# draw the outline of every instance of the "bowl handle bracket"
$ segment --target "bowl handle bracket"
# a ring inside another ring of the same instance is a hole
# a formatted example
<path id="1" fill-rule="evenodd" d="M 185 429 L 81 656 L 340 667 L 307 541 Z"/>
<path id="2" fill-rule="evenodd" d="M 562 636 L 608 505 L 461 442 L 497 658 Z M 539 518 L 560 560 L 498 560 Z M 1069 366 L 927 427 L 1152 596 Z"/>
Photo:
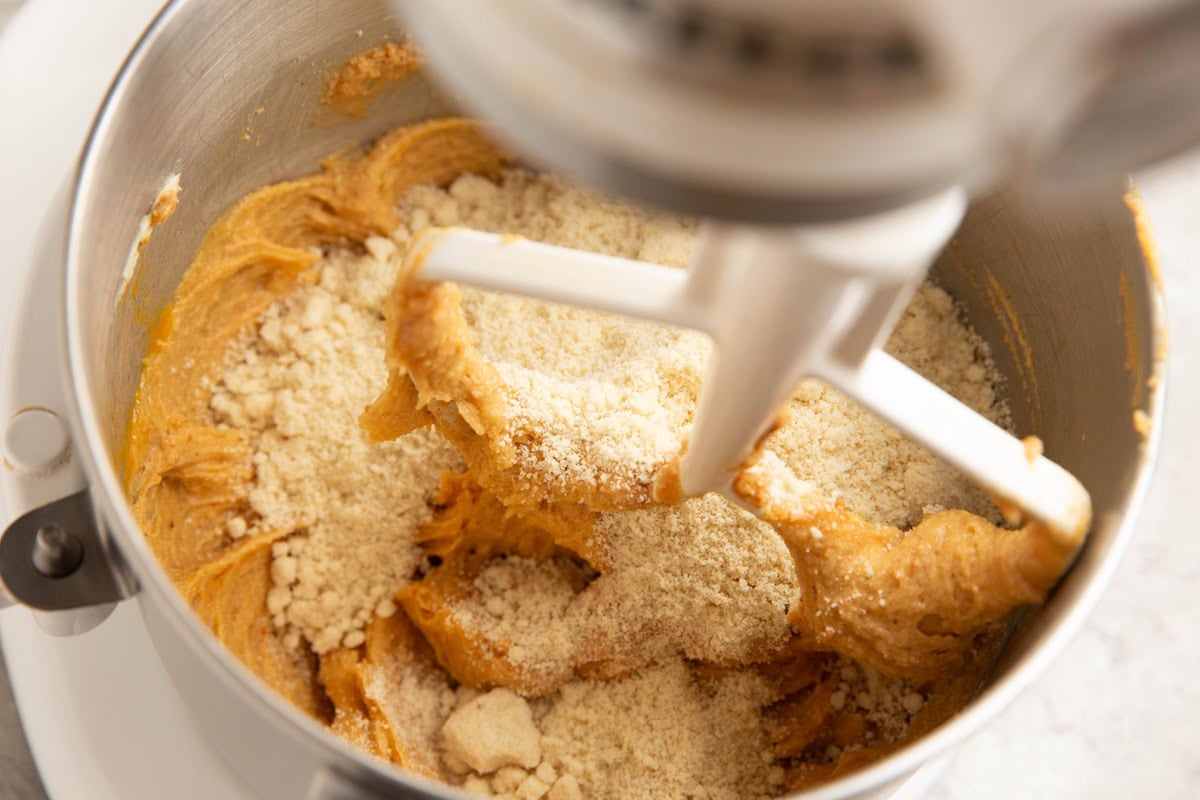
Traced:
<path id="1" fill-rule="evenodd" d="M 117 603 L 135 593 L 123 577 L 124 571 L 116 568 L 115 555 L 108 546 L 88 492 L 84 490 L 33 509 L 13 521 L 0 537 L 0 606 L 20 604 L 33 609 L 41 628 L 54 635 L 73 635 L 86 632 L 107 618 Z"/>

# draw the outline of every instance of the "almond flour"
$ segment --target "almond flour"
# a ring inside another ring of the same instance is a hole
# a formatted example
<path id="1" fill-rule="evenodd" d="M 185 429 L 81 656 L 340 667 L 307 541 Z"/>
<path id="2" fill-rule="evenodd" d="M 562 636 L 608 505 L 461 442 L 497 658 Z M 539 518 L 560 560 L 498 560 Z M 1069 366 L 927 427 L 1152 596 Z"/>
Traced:
<path id="1" fill-rule="evenodd" d="M 714 663 L 754 663 L 766 660 L 784 645 L 791 633 L 784 614 L 795 592 L 795 573 L 789 553 L 772 528 L 715 495 L 688 500 L 679 507 L 601 514 L 594 533 L 611 566 L 581 591 L 572 588 L 587 580 L 574 568 L 557 560 L 541 562 L 511 557 L 491 563 L 476 580 L 474 596 L 456 606 L 455 613 L 469 630 L 477 631 L 482 639 L 508 648 L 508 657 L 534 676 L 561 674 L 571 663 L 635 663 L 683 657 Z"/>
<path id="2" fill-rule="evenodd" d="M 777 699 L 775 687 L 750 668 L 699 678 L 688 658 L 739 665 L 776 651 L 790 634 L 785 614 L 797 590 L 790 556 L 773 529 L 715 496 L 671 508 L 602 514 L 595 529 L 609 568 L 600 576 L 573 559 L 496 559 L 477 576 L 469 599 L 453 610 L 529 670 L 556 669 L 583 649 L 599 658 L 637 652 L 652 662 L 609 680 L 575 679 L 545 698 L 522 698 L 505 688 L 481 695 L 429 670 L 377 670 L 366 677 L 365 694 L 447 780 L 475 794 L 524 800 L 596 798 L 759 798 L 783 793 L 786 773 L 773 757 L 763 709 Z M 461 225 L 676 266 L 686 264 L 696 237 L 691 223 L 594 198 L 552 178 L 512 170 L 498 183 L 467 175 L 446 188 L 413 189 L 401 204 L 406 224 L 391 240 L 371 239 L 365 252 L 333 250 L 324 259 L 319 283 L 277 303 L 234 359 L 212 397 L 214 418 L 250 433 L 257 473 L 247 512 L 228 520 L 230 537 L 283 528 L 292 534 L 273 549 L 271 607 L 276 627 L 290 643 L 320 652 L 361 645 L 370 616 L 395 614 L 394 591 L 418 577 L 423 555 L 414 542 L 417 528 L 433 516 L 429 503 L 442 471 L 464 469 L 460 456 L 436 433 L 421 430 L 392 443 L 367 446 L 356 419 L 385 383 L 382 306 L 402 247 L 423 226 Z M 548 481 L 610 480 L 636 484 L 677 451 L 691 418 L 709 345 L 699 334 L 498 294 L 464 289 L 464 310 L 478 344 L 508 385 L 513 442 L 529 470 Z M 806 479 L 876 522 L 906 525 L 930 509 L 949 504 L 993 516 L 990 504 L 966 479 L 827 386 L 807 380 L 792 403 L 793 418 L 768 444 Z M 919 292 L 888 345 L 890 351 L 996 422 L 1006 421 L 986 349 L 963 323 L 948 294 L 928 285 Z M 859 707 L 879 741 L 896 741 L 925 700 L 912 686 L 846 662 L 830 705 Z M 523 445 L 522 431 L 537 430 L 536 446 Z M 521 740 L 488 740 L 508 729 Z"/>
<path id="3" fill-rule="evenodd" d="M 411 578 L 422 558 L 412 541 L 418 526 L 433 516 L 428 504 L 443 470 L 462 468 L 459 454 L 433 431 L 418 431 L 395 442 L 367 446 L 356 423 L 358 412 L 378 394 L 385 381 L 383 324 L 379 310 L 395 270 L 395 246 L 383 239 L 371 241 L 372 252 L 334 251 L 324 261 L 319 282 L 274 305 L 264 317 L 257 335 L 226 371 L 209 404 L 217 421 L 250 432 L 257 474 L 250 495 L 250 515 L 230 519 L 226 527 L 232 537 L 276 529 L 296 532 L 275 545 L 268 605 L 277 628 L 297 647 L 302 636 L 317 653 L 362 643 L 362 629 L 373 613 L 391 614 L 394 592 Z"/>
<path id="4" fill-rule="evenodd" d="M 698 681 L 684 664 L 677 661 L 643 670 L 629 678 L 608 682 L 579 681 L 568 685 L 542 721 L 546 758 L 561 772 L 574 776 L 585 797 L 625 798 L 642 797 L 711 798 L 715 800 L 743 800 L 778 795 L 783 781 L 782 770 L 776 769 L 760 718 L 760 709 L 773 699 L 774 690 L 766 681 L 750 673 L 733 674 L 713 681 Z"/>
<path id="5" fill-rule="evenodd" d="M 447 759 L 457 759 L 478 773 L 491 773 L 508 766 L 536 768 L 542 761 L 541 735 L 533 720 L 532 713 L 526 701 L 508 689 L 498 688 L 465 703 L 456 709 L 441 728 Z"/>
<path id="6" fill-rule="evenodd" d="M 956 507 L 999 522 L 999 514 L 985 493 L 940 459 L 834 389 L 814 380 L 805 380 L 790 404 L 791 417 L 784 427 L 768 439 L 766 447 L 776 452 L 801 478 L 815 485 L 825 496 L 840 497 L 849 508 L 874 523 L 907 528 L 920 521 L 927 512 Z M 1010 427 L 1008 408 L 996 395 L 997 379 L 987 346 L 964 323 L 950 296 L 943 290 L 927 283 L 914 297 L 889 340 L 885 350 L 987 418 L 1003 427 Z"/>
<path id="7" fill-rule="evenodd" d="M 505 434 L 527 473 L 552 490 L 571 485 L 598 484 L 617 494 L 650 484 L 655 470 L 675 457 L 691 422 L 710 343 L 702 334 L 583 309 L 468 288 L 463 290 L 463 312 L 479 350 L 500 372 L 511 425 Z M 924 511 L 953 506 L 994 519 L 998 518 L 987 496 L 953 469 L 832 388 L 806 380 L 791 404 L 792 418 L 767 442 L 797 473 L 872 522 L 906 527 L 919 521 Z M 465 176 L 447 190 L 425 187 L 410 192 L 401 205 L 408 222 L 398 240 L 431 225 L 459 225 L 678 267 L 686 266 L 696 242 L 695 226 L 627 206 L 604 202 L 552 178 L 514 170 L 498 185 L 475 176 Z M 964 324 L 949 294 L 928 284 L 916 294 L 886 346 L 891 353 L 994 422 L 1007 425 L 1007 410 L 996 396 L 987 347 Z"/>
<path id="8" fill-rule="evenodd" d="M 702 334 L 573 307 L 467 288 L 463 290 L 463 312 L 483 355 L 496 366 L 503 381 L 511 424 L 504 436 L 515 447 L 524 470 L 550 490 L 583 483 L 599 485 L 617 495 L 651 483 L 655 469 L 679 453 L 682 432 L 690 424 L 702 369 L 711 346 Z M 401 203 L 411 234 L 431 225 L 458 225 L 681 268 L 688 263 L 696 238 L 693 223 L 596 198 L 552 178 L 512 170 L 499 186 L 476 176 L 465 176 L 445 191 L 432 188 L 415 189 Z"/>

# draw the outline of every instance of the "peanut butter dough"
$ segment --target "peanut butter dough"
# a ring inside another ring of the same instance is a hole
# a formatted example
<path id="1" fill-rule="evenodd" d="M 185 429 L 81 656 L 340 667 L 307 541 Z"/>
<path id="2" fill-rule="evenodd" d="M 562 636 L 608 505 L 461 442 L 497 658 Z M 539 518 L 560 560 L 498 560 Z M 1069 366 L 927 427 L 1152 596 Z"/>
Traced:
<path id="1" fill-rule="evenodd" d="M 420 435 L 429 446 L 458 449 L 463 460 L 428 458 L 432 491 L 410 544 L 418 562 L 396 590 L 373 586 L 343 627 L 320 625 L 346 604 L 305 559 L 320 535 L 319 511 L 278 525 L 259 494 L 273 465 L 263 421 L 276 443 L 309 434 L 253 377 L 265 350 L 245 346 L 248 339 L 300 343 L 305 324 L 346 332 L 328 296 L 347 291 L 329 253 L 398 263 L 399 253 L 379 238 L 447 219 L 497 193 L 510 192 L 512 220 L 543 207 L 577 209 L 579 200 L 559 183 L 510 168 L 510 159 L 469 120 L 443 118 L 395 131 L 361 154 L 332 156 L 318 174 L 258 190 L 214 223 L 152 335 L 131 417 L 124 472 L 134 513 L 167 572 L 215 635 L 264 682 L 359 748 L 416 773 L 500 797 L 771 797 L 854 770 L 933 728 L 968 702 L 990 662 L 1007 612 L 1045 596 L 1079 545 L 1050 539 L 1035 525 L 1004 531 L 985 498 L 936 462 L 821 387 L 807 382 L 793 400 L 793 415 L 744 472 L 737 487 L 759 518 L 714 496 L 663 506 L 651 472 L 554 483 L 519 459 L 543 435 L 561 438 L 536 452 L 544 467 L 555 453 L 588 467 L 589 439 L 579 448 L 531 404 L 515 415 L 522 386 L 568 391 L 620 417 L 629 398 L 591 380 L 593 367 L 548 350 L 518 369 L 504 348 L 531 346 L 533 326 L 551 338 L 572 329 L 584 341 L 594 320 L 443 285 L 398 283 L 387 304 L 388 361 L 378 363 L 380 396 L 367 408 L 330 407 L 321 413 L 358 415 L 375 448 Z M 597 327 L 631 372 L 658 374 L 673 405 L 662 431 L 685 427 L 703 350 L 679 332 Z M 681 265 L 679 245 L 692 231 L 640 210 L 628 210 L 630 255 Z M 854 441 L 898 456 L 849 488 L 843 503 L 827 499 L 824 484 L 855 473 Z M 965 339 L 958 356 L 975 368 L 972 404 L 1003 421 L 976 346 Z M 930 287 L 919 297 L 925 311 L 966 337 L 947 295 Z M 539 385 L 528 372 L 557 359 L 561 382 Z M 269 355 L 303 374 L 314 365 L 273 345 Z M 632 405 L 649 415 L 653 386 Z M 872 491 L 887 482 L 890 501 L 873 503 Z M 933 506 L 950 501 L 994 518 Z M 652 363 L 639 360 L 648 348 L 668 355 Z M 287 609 L 303 602 L 307 628 Z M 679 451 L 672 439 L 662 449 L 667 464 Z M 571 235 L 572 211 L 554 222 Z M 413 448 L 403 458 L 421 459 L 434 450 Z M 356 487 L 333 487 L 330 504 Z"/>

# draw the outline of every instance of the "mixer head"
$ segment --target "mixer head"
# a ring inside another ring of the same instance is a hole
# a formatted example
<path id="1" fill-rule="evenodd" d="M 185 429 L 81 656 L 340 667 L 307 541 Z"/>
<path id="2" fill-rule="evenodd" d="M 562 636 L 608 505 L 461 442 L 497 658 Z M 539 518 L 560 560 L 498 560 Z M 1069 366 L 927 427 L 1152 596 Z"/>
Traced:
<path id="1" fill-rule="evenodd" d="M 864 216 L 961 184 L 979 189 L 1021 162 L 1072 171 L 1130 167 L 1200 139 L 1200 77 L 1200 67 L 1190 55 L 1200 34 L 1200 10 L 1195 3 L 1162 0 L 737 0 L 456 0 L 403 3 L 406 16 L 437 72 L 535 161 L 623 195 L 692 214 L 753 222 L 797 223 Z"/>

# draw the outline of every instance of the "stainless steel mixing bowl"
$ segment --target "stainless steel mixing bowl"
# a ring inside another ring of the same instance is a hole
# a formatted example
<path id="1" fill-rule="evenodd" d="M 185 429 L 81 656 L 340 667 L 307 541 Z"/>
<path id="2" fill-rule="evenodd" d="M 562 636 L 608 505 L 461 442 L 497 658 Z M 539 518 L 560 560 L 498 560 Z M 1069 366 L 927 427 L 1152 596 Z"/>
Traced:
<path id="1" fill-rule="evenodd" d="M 350 142 L 365 142 L 395 126 L 445 112 L 448 105 L 420 76 L 402 85 L 363 119 L 325 120 L 318 103 L 325 75 L 350 56 L 381 41 L 403 37 L 403 27 L 382 0 L 176 0 L 152 25 L 126 65 L 99 116 L 75 184 L 67 235 L 65 306 L 68 391 L 74 436 L 111 555 L 134 582 L 147 627 L 167 669 L 213 743 L 262 795 L 273 798 L 446 797 L 454 792 L 402 773 L 352 750 L 269 691 L 226 652 L 183 602 L 142 538 L 125 501 L 117 464 L 149 324 L 168 301 L 205 229 L 238 197 L 266 183 L 313 171 L 320 157 Z M 989 721 L 1044 669 L 1080 626 L 1108 579 L 1129 535 L 1148 480 L 1156 436 L 1145 441 L 1131 425 L 1134 397 L 1157 424 L 1161 417 L 1161 387 L 1144 389 L 1162 340 L 1162 302 L 1148 268 L 1120 185 L 1112 185 L 1087 204 L 1045 205 L 1012 188 L 979 200 L 936 270 L 937 278 L 966 306 L 1006 375 L 1019 433 L 1042 436 L 1049 454 L 1081 478 L 1095 500 L 1095 525 L 1085 552 L 1045 606 L 1026 613 L 981 696 L 953 721 L 888 759 L 806 795 L 811 798 L 883 797 L 914 770 Z M 138 225 L 167 174 L 181 172 L 184 191 L 177 214 L 154 234 L 135 277 L 137 292 L 122 296 L 122 274 Z"/>

